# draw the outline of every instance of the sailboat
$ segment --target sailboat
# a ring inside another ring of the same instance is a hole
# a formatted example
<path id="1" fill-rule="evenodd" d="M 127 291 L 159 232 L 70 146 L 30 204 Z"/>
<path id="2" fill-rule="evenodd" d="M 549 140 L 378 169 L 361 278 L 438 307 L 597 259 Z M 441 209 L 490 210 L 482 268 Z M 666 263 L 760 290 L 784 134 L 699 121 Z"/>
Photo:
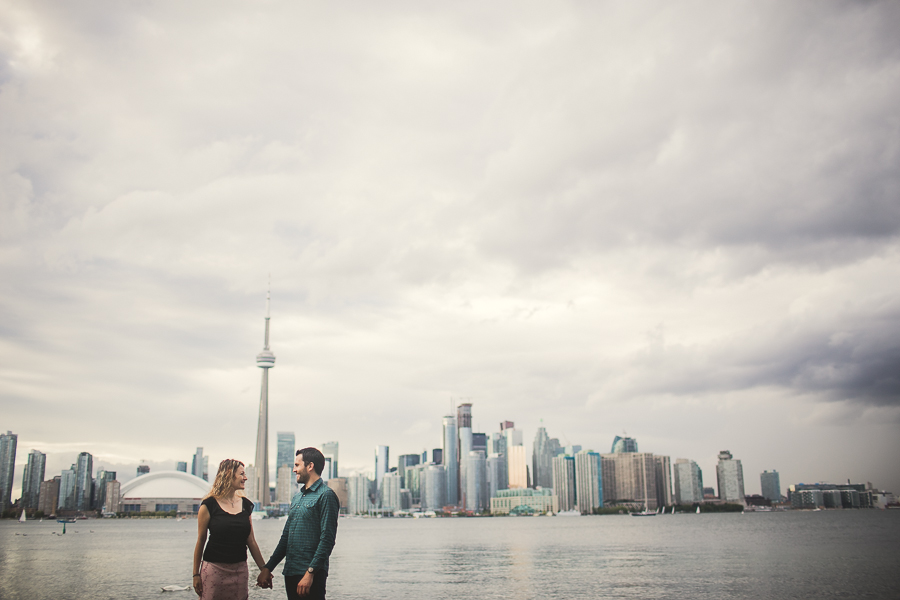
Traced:
<path id="1" fill-rule="evenodd" d="M 20 523 L 25 523 L 27 520 L 26 514 L 24 508 L 23 510 L 18 521 Z"/>
<path id="2" fill-rule="evenodd" d="M 700 514 L 701 510 L 700 512 L 700 506 L 698 505 L 696 510 L 696 514 Z"/>

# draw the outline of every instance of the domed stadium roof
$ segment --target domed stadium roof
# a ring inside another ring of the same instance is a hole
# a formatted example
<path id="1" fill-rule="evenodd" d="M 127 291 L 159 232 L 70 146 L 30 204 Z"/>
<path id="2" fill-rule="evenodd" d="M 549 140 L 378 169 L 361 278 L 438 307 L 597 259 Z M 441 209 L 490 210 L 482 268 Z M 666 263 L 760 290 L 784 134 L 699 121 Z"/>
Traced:
<path id="1" fill-rule="evenodd" d="M 122 485 L 120 493 L 123 498 L 200 498 L 206 495 L 212 487 L 210 483 L 194 475 L 179 471 L 158 471 L 139 476 Z"/>

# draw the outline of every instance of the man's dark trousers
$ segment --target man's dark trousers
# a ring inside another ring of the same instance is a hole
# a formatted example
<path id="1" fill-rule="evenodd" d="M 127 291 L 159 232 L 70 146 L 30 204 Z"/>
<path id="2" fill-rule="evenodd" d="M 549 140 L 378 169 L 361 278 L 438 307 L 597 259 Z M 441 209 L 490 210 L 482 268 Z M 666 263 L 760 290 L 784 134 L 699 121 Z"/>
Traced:
<path id="1" fill-rule="evenodd" d="M 303 576 L 304 575 L 284 575 L 285 585 L 288 600 L 325 600 L 327 573 L 318 572 L 314 574 L 313 583 L 308 594 L 300 597 L 297 593 L 297 587 Z"/>

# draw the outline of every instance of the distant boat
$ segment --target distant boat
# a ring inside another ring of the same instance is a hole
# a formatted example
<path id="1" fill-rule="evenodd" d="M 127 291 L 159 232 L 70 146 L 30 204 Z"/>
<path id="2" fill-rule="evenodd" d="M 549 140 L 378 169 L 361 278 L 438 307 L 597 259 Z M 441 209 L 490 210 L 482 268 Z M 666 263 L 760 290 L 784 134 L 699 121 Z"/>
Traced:
<path id="1" fill-rule="evenodd" d="M 25 510 L 23 510 L 18 521 L 20 523 L 25 523 L 27 520 Z"/>
<path id="2" fill-rule="evenodd" d="M 631 515 L 632 516 L 638 517 L 643 516 L 657 516 L 659 508 L 657 511 L 649 511 L 646 509 L 646 505 L 645 504 L 645 508 L 643 511 L 639 512 L 632 512 Z"/>
<path id="3" fill-rule="evenodd" d="M 700 512 L 700 506 L 698 505 L 696 510 L 696 514 L 700 514 L 701 510 Z"/>
<path id="4" fill-rule="evenodd" d="M 73 518 L 58 518 L 57 521 L 59 523 L 75 523 L 75 519 Z"/>
<path id="5" fill-rule="evenodd" d="M 569 517 L 582 516 L 581 511 L 574 509 L 570 509 L 572 510 L 561 511 L 556 514 L 556 516 Z"/>
<path id="6" fill-rule="evenodd" d="M 161 588 L 163 592 L 191 591 L 191 586 L 183 586 L 185 587 L 174 585 L 168 585 Z"/>

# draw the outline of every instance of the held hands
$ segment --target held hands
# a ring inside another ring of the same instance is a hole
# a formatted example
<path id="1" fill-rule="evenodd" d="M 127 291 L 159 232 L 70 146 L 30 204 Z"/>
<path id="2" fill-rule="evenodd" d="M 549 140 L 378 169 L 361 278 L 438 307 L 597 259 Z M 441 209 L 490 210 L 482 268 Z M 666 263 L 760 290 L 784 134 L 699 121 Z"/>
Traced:
<path id="1" fill-rule="evenodd" d="M 257 579 L 257 587 L 265 589 L 271 589 L 273 586 L 273 577 L 271 573 L 267 568 L 261 569 Z"/>

